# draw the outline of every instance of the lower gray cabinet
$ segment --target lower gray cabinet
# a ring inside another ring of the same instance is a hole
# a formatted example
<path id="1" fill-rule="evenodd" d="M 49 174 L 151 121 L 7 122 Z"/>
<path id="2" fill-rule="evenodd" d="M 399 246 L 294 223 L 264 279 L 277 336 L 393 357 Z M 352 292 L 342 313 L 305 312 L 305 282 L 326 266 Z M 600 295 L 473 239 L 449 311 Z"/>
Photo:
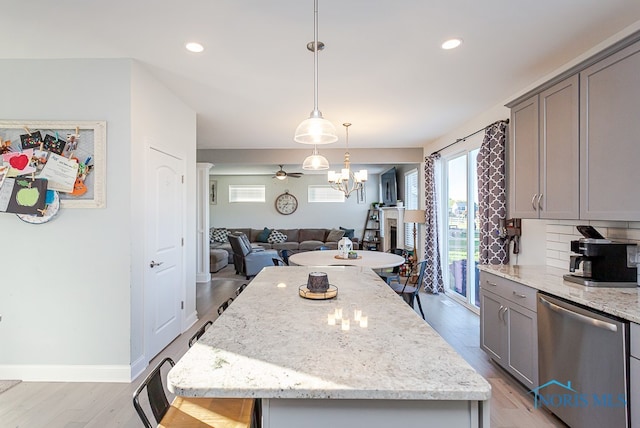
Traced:
<path id="1" fill-rule="evenodd" d="M 537 331 L 537 315 L 535 309 L 535 301 L 536 291 L 523 285 L 482 271 L 480 285 L 480 347 L 496 362 L 531 390 L 538 386 L 538 354 Z"/>
<path id="2" fill-rule="evenodd" d="M 640 427 L 640 325 L 634 323 L 630 323 L 630 346 L 631 350 L 630 365 L 630 393 L 631 427 Z"/>

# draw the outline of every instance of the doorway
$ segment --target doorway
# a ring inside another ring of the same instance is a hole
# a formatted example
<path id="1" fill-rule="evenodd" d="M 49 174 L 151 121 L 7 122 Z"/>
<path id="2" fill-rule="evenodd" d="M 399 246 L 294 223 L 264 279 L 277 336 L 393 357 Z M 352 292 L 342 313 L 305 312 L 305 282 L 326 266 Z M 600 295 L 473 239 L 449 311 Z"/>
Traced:
<path id="1" fill-rule="evenodd" d="M 147 162 L 146 181 L 145 222 L 145 258 L 144 291 L 145 329 L 145 355 L 149 361 L 182 332 L 185 287 L 184 278 L 184 214 L 185 189 L 184 182 L 185 165 L 184 160 L 149 146 L 146 155 Z"/>

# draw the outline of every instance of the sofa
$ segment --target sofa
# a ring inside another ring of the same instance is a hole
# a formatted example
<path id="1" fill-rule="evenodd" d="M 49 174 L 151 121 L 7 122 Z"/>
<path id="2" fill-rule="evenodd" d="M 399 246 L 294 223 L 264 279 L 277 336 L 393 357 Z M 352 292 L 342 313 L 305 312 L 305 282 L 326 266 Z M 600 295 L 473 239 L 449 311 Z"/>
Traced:
<path id="1" fill-rule="evenodd" d="M 229 253 L 228 262 L 233 264 L 233 251 L 228 240 L 228 234 L 244 234 L 248 237 L 252 247 L 261 247 L 265 249 L 288 250 L 289 254 L 305 251 L 312 251 L 322 247 L 329 249 L 337 249 L 338 242 L 343 236 L 347 236 L 353 243 L 353 249 L 359 249 L 359 239 L 353 235 L 355 230 L 341 227 L 337 229 L 315 228 L 275 229 L 264 228 L 260 229 L 248 228 L 229 228 L 211 227 L 210 232 L 210 249 L 224 249 Z M 285 236 L 284 240 L 275 238 L 277 232 Z"/>

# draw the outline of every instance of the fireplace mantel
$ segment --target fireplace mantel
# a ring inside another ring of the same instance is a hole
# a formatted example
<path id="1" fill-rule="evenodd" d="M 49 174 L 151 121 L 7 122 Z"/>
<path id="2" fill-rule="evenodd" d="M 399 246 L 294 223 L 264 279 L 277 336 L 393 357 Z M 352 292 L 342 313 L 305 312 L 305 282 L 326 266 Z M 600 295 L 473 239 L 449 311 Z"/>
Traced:
<path id="1" fill-rule="evenodd" d="M 380 220 L 381 230 L 380 234 L 382 238 L 383 247 L 382 250 L 386 252 L 390 249 L 395 248 L 404 248 L 404 234 L 405 230 L 404 225 L 404 207 L 380 207 L 381 218 Z M 391 226 L 395 226 L 397 231 L 396 236 L 396 242 L 391 242 L 390 233 Z"/>

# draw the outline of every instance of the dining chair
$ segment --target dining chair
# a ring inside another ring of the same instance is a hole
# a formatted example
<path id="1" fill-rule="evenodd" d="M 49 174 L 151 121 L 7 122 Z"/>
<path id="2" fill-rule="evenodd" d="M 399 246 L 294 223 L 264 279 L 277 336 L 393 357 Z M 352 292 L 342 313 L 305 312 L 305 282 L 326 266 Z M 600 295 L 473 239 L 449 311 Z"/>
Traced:
<path id="1" fill-rule="evenodd" d="M 247 283 L 244 283 L 236 289 L 235 294 L 237 296 L 239 296 L 242 291 L 247 287 Z"/>
<path id="2" fill-rule="evenodd" d="M 204 333 L 209 326 L 213 324 L 213 321 L 209 320 L 204 324 L 202 325 L 190 339 L 187 346 L 192 347 L 194 343 L 195 344 Z"/>
<path id="3" fill-rule="evenodd" d="M 425 319 L 425 315 L 421 303 L 419 292 L 423 282 L 427 261 L 422 261 L 413 266 L 409 275 L 405 281 L 403 286 L 399 281 L 393 282 L 390 285 L 393 290 L 402 297 L 408 305 L 412 308 L 414 307 L 414 302 L 417 301 L 419 309 L 423 319 Z M 417 267 L 419 274 L 415 286 L 409 285 L 408 283 L 414 271 L 413 267 Z"/>
<path id="4" fill-rule="evenodd" d="M 140 402 L 140 395 L 146 389 L 149 407 L 158 426 L 165 428 L 207 426 L 222 428 L 258 427 L 255 410 L 255 400 L 238 398 L 191 398 L 176 396 L 170 404 L 163 385 L 163 368 L 167 363 L 172 368 L 175 364 L 171 358 L 166 357 L 156 366 L 140 385 L 133 394 L 133 405 L 144 426 L 148 428 L 156 427 L 151 423 Z"/>
<path id="5" fill-rule="evenodd" d="M 218 315 L 222 315 L 222 314 L 229 306 L 233 301 L 234 299 L 230 297 L 230 298 L 221 304 L 217 309 Z"/>
<path id="6" fill-rule="evenodd" d="M 399 273 L 400 269 L 400 266 L 396 266 L 390 271 L 381 271 L 377 273 L 383 279 L 389 284 L 390 284 L 394 281 L 400 282 L 400 277 Z M 390 253 L 404 257 L 406 259 L 408 253 L 405 249 L 392 248 L 387 251 L 387 253 Z"/>
<path id="7" fill-rule="evenodd" d="M 284 261 L 278 258 L 272 258 L 272 259 L 274 266 L 287 266 Z"/>

